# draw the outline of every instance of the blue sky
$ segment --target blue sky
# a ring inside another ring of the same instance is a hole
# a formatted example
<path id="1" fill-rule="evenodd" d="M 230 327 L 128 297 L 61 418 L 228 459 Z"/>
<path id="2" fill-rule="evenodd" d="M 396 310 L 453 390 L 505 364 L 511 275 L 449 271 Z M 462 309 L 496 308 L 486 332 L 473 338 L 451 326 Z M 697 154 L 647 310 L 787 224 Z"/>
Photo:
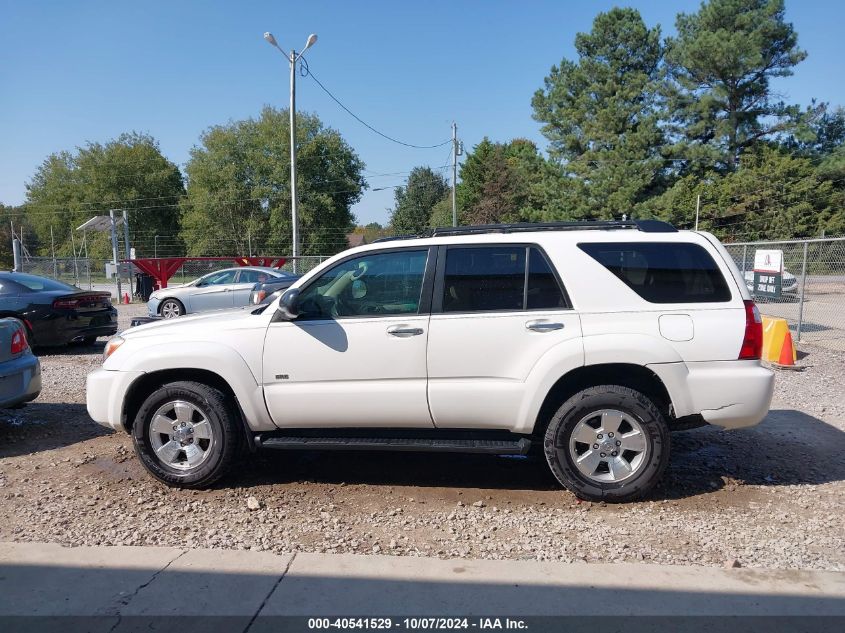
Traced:
<path id="1" fill-rule="evenodd" d="M 317 0 L 258 2 L 143 1 L 52 2 L 0 0 L 0 203 L 17 204 L 25 199 L 25 185 L 46 155 L 91 141 L 105 141 L 131 129 L 149 133 L 159 140 L 165 156 L 182 165 L 205 127 L 256 115 L 265 103 L 285 107 L 288 99 L 288 63 L 261 38 L 270 29 L 284 48 L 301 47 L 310 32 L 319 34 L 319 42 L 307 54 L 311 69 L 351 110 L 386 133 L 414 144 L 429 145 L 449 138 L 452 119 L 459 125 L 459 135 L 468 149 L 486 135 L 499 141 L 524 136 L 546 146 L 531 113 L 530 101 L 552 64 L 572 55 L 575 33 L 588 30 L 596 13 L 618 4 L 637 7 L 649 25 L 659 24 L 671 34 L 677 11 L 694 12 L 700 3 L 688 0 L 615 2 L 523 1 L 332 2 Z M 800 44 L 810 55 L 793 76 L 776 85 L 786 100 L 806 104 L 812 98 L 845 105 L 843 74 L 845 2 L 787 0 L 787 17 L 797 28 Z M 364 128 L 329 99 L 309 78 L 298 82 L 298 109 L 316 112 L 325 123 L 339 130 L 365 162 L 372 189 L 401 184 L 405 174 L 382 176 L 425 164 L 435 167 L 447 164 L 449 147 L 421 151 L 392 144 Z M 367 192 L 354 210 L 360 222 L 386 221 L 393 199 L 392 189 Z"/>

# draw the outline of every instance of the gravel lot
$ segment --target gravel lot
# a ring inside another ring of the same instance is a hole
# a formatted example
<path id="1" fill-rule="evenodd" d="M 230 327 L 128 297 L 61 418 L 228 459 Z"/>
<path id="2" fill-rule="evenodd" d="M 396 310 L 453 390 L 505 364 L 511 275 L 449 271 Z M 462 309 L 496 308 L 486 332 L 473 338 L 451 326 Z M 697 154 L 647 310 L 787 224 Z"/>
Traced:
<path id="1" fill-rule="evenodd" d="M 489 456 L 364 453 L 268 453 L 243 464 L 239 472 L 208 492 L 171 490 L 152 481 L 135 458 L 129 438 L 95 425 L 87 416 L 84 403 L 84 375 L 101 363 L 102 342 L 94 348 L 73 348 L 42 354 L 45 387 L 40 399 L 20 411 L 0 410 L 0 540 L 51 541 L 69 545 L 151 545 L 318 552 L 372 552 L 445 557 L 502 558 L 600 562 L 630 561 L 721 566 L 734 559 L 746 567 L 845 570 L 845 520 L 842 515 L 845 487 L 845 354 L 811 346 L 804 347 L 803 372 L 779 371 L 773 411 L 759 427 L 728 433 L 706 428 L 673 434 L 672 461 L 665 482 L 645 501 L 622 505 L 584 503 L 556 487 L 540 461 Z M 144 306 L 121 306 L 121 320 L 144 311 Z"/>

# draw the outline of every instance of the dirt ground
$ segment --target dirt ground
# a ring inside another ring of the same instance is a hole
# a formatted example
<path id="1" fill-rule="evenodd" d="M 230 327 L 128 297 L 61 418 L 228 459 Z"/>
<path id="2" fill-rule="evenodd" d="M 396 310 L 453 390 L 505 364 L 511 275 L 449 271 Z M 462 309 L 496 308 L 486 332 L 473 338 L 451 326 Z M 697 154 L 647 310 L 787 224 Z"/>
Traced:
<path id="1" fill-rule="evenodd" d="M 735 559 L 744 567 L 845 569 L 845 521 L 841 514 L 845 488 L 845 354 L 810 346 L 804 347 L 803 372 L 778 372 L 773 410 L 759 427 L 727 433 L 709 427 L 672 434 L 672 461 L 665 481 L 644 501 L 618 505 L 582 503 L 567 491 L 558 489 L 542 461 L 481 455 L 358 453 L 264 453 L 244 462 L 237 472 L 208 492 L 171 490 L 151 480 L 134 456 L 130 438 L 94 424 L 85 412 L 84 376 L 101 363 L 102 341 L 95 347 L 43 352 L 44 391 L 39 399 L 21 410 L 0 410 L 0 540 L 51 541 L 69 545 L 98 544 L 160 545 L 268 550 L 273 551 L 372 552 L 449 557 L 506 558 L 601 562 L 624 560 L 680 564 L 722 565 Z M 143 312 L 142 306 L 121 307 L 121 319 Z M 261 506 L 254 511 L 246 506 L 250 496 Z"/>

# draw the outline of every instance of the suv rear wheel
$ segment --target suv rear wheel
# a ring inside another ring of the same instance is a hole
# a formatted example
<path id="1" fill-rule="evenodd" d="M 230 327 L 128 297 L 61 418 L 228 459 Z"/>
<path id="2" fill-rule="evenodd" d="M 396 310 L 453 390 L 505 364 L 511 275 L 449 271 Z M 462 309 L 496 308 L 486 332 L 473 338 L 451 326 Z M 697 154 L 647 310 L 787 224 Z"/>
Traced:
<path id="1" fill-rule="evenodd" d="M 166 384 L 147 397 L 135 417 L 132 433 L 136 453 L 144 466 L 153 476 L 167 485 L 190 488 L 201 488 L 209 486 L 225 474 L 237 457 L 241 437 L 237 415 L 232 405 L 221 391 L 200 383 L 183 381 Z"/>
<path id="2" fill-rule="evenodd" d="M 544 450 L 548 464 L 558 481 L 580 498 L 589 500 L 626 501 L 643 495 L 655 486 L 665 472 L 669 459 L 669 430 L 663 415 L 650 399 L 643 394 L 630 388 L 612 385 L 604 385 L 589 388 L 579 392 L 567 400 L 552 417 L 544 436 Z"/>

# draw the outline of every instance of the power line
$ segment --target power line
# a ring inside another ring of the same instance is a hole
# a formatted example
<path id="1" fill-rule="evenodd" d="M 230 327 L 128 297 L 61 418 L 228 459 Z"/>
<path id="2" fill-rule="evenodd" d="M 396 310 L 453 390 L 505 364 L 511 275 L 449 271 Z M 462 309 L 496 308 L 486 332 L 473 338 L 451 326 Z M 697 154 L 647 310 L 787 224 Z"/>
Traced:
<path id="1" fill-rule="evenodd" d="M 306 64 L 305 69 L 306 75 L 311 77 L 318 86 L 336 103 L 345 111 L 360 123 L 378 135 L 388 140 L 403 146 L 419 149 L 432 149 L 440 147 L 452 142 L 450 138 L 440 143 L 433 145 L 418 145 L 401 141 L 382 132 L 363 120 L 346 106 L 326 88 L 310 70 Z"/>

